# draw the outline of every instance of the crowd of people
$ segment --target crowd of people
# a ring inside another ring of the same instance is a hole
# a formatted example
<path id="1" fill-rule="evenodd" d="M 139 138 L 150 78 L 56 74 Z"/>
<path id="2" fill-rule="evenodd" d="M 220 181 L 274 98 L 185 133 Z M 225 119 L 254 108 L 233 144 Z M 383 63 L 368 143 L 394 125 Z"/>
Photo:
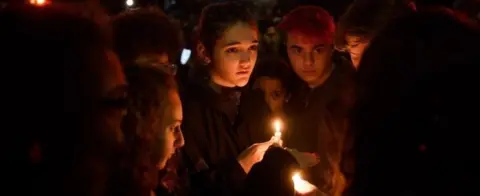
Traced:
<path id="1" fill-rule="evenodd" d="M 323 195 L 327 196 L 398 195 L 473 195 L 477 192 L 479 159 L 474 155 L 480 150 L 475 135 L 479 95 L 475 90 L 477 86 L 476 75 L 479 64 L 480 26 L 474 15 L 443 7 L 422 7 L 409 0 L 355 0 L 337 20 L 324 8 L 312 5 L 297 6 L 285 13 L 273 12 L 261 18 L 252 4 L 238 0 L 207 4 L 201 11 L 197 23 L 185 23 L 155 7 L 145 7 L 126 10 L 103 21 L 56 6 L 6 5 L 0 9 L 1 59 L 5 62 L 2 79 L 6 112 L 5 129 L 7 135 L 2 142 L 4 153 L 4 176 L 8 181 L 5 192 L 28 195 L 180 195 Z M 297 172 L 301 172 L 303 182 L 314 189 L 302 192 L 291 176 Z M 184 48 L 193 51 L 187 63 L 179 63 Z M 5 80 L 15 72 L 22 81 Z"/>

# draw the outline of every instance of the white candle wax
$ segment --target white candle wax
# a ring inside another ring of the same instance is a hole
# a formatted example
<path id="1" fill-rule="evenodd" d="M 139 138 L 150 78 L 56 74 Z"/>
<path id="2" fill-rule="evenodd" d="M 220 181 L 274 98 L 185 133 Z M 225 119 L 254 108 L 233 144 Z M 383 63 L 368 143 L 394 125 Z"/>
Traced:
<path id="1" fill-rule="evenodd" d="M 281 127 L 281 122 L 278 118 L 277 120 L 275 120 L 273 124 L 275 132 L 274 133 L 274 137 L 273 137 L 275 141 L 275 142 L 279 143 L 281 140 L 281 134 L 282 136 Z"/>

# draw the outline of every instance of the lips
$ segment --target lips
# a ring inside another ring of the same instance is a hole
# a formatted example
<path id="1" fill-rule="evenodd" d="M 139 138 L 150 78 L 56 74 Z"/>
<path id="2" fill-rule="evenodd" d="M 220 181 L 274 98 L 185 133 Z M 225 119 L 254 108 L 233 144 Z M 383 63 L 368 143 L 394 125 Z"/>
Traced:
<path id="1" fill-rule="evenodd" d="M 251 72 L 247 70 L 243 70 L 245 71 L 239 71 L 235 74 L 240 75 L 247 75 Z"/>
<path id="2" fill-rule="evenodd" d="M 314 70 L 303 70 L 302 72 L 306 74 L 314 74 L 317 72 Z"/>

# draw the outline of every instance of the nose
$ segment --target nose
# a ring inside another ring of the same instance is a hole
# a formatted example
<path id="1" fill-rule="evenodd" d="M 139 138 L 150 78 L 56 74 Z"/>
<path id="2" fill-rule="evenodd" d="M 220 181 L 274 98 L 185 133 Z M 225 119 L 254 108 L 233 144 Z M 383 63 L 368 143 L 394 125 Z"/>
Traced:
<path id="1" fill-rule="evenodd" d="M 240 53 L 240 57 L 239 62 L 243 69 L 244 68 L 249 68 L 247 67 L 250 63 L 251 58 L 250 56 L 250 52 L 246 51 L 247 52 L 242 52 Z"/>
<path id="2" fill-rule="evenodd" d="M 304 55 L 303 59 L 304 63 L 304 65 L 309 66 L 309 67 L 314 64 L 313 53 L 311 52 L 306 52 Z"/>
<path id="3" fill-rule="evenodd" d="M 179 148 L 183 147 L 185 143 L 182 131 L 179 131 L 176 135 L 174 146 L 175 148 Z"/>

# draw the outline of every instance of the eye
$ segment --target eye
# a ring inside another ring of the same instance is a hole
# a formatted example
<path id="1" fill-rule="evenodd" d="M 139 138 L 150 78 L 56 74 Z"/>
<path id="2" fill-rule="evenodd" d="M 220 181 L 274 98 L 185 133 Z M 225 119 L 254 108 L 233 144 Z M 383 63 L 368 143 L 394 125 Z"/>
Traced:
<path id="1" fill-rule="evenodd" d="M 360 44 L 358 43 L 352 43 L 348 45 L 350 48 L 355 48 Z"/>
<path id="2" fill-rule="evenodd" d="M 228 48 L 226 51 L 226 53 L 230 53 L 229 54 L 233 53 L 237 53 L 240 51 L 236 48 Z"/>
<path id="3" fill-rule="evenodd" d="M 258 46 L 257 45 L 253 45 L 249 47 L 249 50 L 252 51 L 257 51 L 258 50 Z"/>
<path id="4" fill-rule="evenodd" d="M 298 47 L 292 47 L 291 50 L 293 53 L 298 54 L 299 54 L 303 51 L 302 48 Z"/>
<path id="5" fill-rule="evenodd" d="M 323 46 L 318 46 L 320 47 L 316 47 L 314 51 L 317 53 L 320 53 L 324 51 L 325 47 Z"/>
<path id="6" fill-rule="evenodd" d="M 179 125 L 174 125 L 170 127 L 170 131 L 174 132 L 175 133 L 181 132 L 181 126 Z"/>
<path id="7" fill-rule="evenodd" d="M 280 90 L 276 90 L 272 92 L 272 96 L 273 98 L 277 98 L 281 97 L 282 93 L 282 91 Z"/>

